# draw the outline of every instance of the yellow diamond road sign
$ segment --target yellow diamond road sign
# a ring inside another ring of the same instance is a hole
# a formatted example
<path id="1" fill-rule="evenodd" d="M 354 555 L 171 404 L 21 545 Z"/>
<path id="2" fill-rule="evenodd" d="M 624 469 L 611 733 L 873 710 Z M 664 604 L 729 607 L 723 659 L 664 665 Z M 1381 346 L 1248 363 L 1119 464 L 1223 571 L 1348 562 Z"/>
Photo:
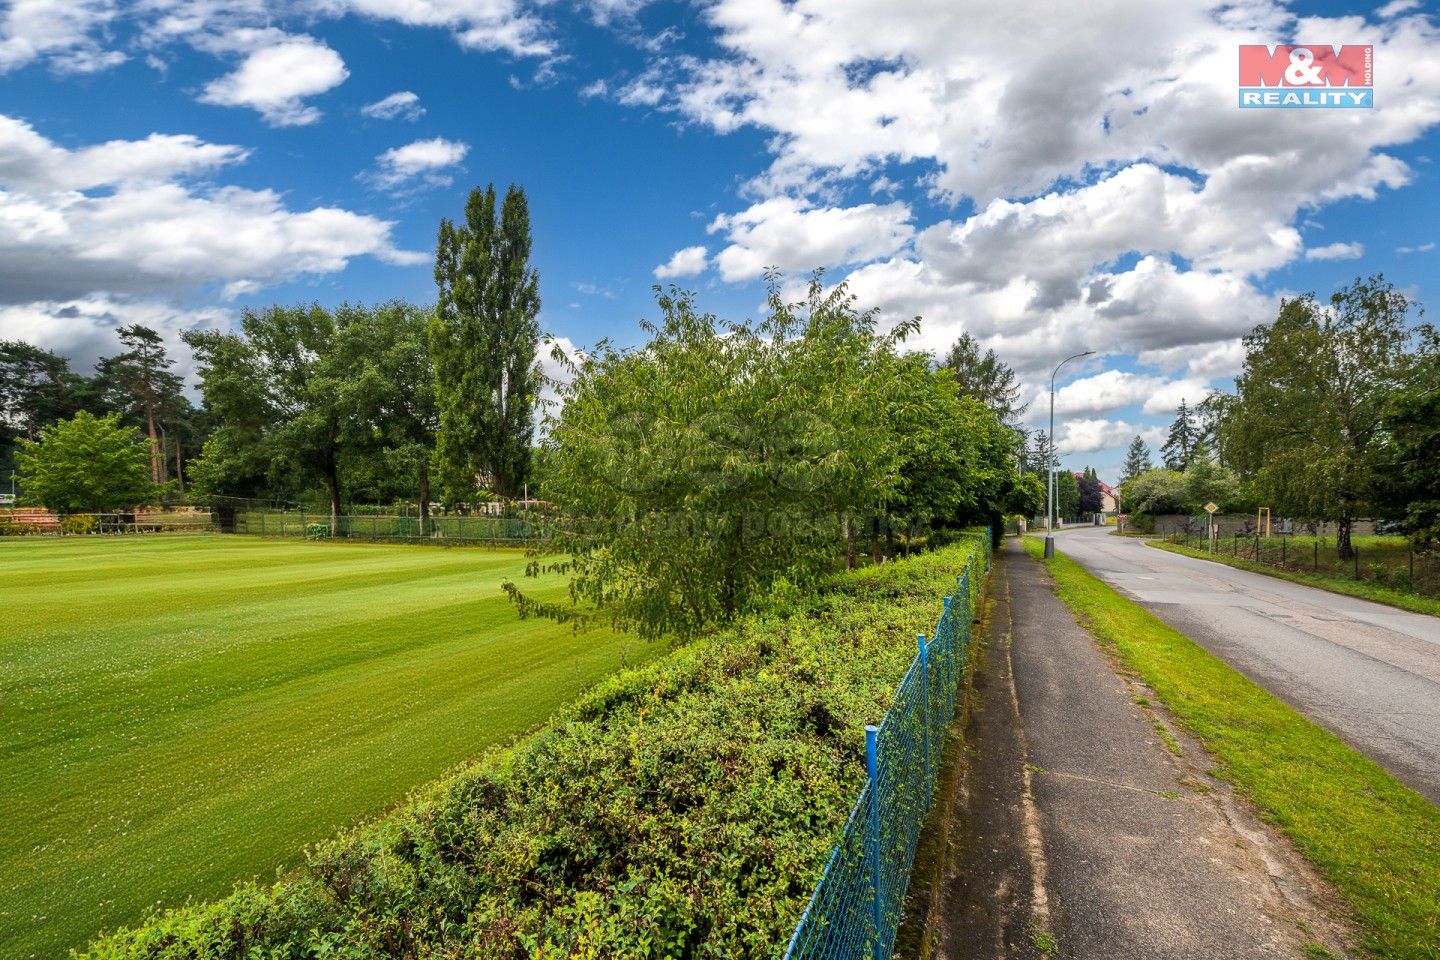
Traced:
<path id="1" fill-rule="evenodd" d="M 1217 504 L 1213 502 L 1207 502 L 1204 507 L 1207 513 L 1214 514 L 1219 509 Z"/>

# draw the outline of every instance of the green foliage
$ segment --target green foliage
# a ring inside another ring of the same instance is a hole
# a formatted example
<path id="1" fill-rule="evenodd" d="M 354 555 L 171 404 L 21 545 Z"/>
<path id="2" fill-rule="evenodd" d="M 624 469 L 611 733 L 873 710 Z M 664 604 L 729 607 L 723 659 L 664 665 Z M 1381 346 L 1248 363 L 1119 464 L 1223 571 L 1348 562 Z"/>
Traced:
<path id="1" fill-rule="evenodd" d="M 966 330 L 952 346 L 940 365 L 953 373 L 962 395 L 975 399 L 993 412 L 1001 423 L 1011 427 L 1024 413 L 1029 405 L 1020 401 L 1020 389 L 1013 370 L 998 357 L 993 349 L 986 349 L 982 355 L 979 342 Z"/>
<path id="2" fill-rule="evenodd" d="M 1247 357 L 1233 397 L 1218 397 L 1212 404 L 1219 417 L 1217 432 L 1222 459 L 1254 483 L 1257 495 L 1280 514 L 1304 520 L 1336 522 L 1343 556 L 1348 559 L 1350 523 L 1376 509 L 1377 478 L 1387 455 L 1385 416 L 1392 396 L 1414 384 L 1420 347 L 1434 343 L 1433 330 L 1411 324 L 1409 299 L 1379 276 L 1356 280 L 1321 306 L 1311 294 L 1285 301 L 1274 324 L 1258 326 L 1245 340 Z"/>
<path id="3" fill-rule="evenodd" d="M 1215 502 L 1223 513 L 1247 512 L 1255 506 L 1253 497 L 1249 496 L 1235 472 L 1221 464 L 1211 456 L 1207 448 L 1202 443 L 1196 449 L 1189 465 L 1184 472 L 1185 509 L 1181 512 L 1199 514 L 1208 502 Z"/>
<path id="4" fill-rule="evenodd" d="M 1183 398 L 1161 451 L 1166 469 L 1174 471 L 1183 471 L 1191 463 L 1200 435 L 1193 411 Z"/>
<path id="5" fill-rule="evenodd" d="M 64 517 L 60 522 L 60 533 L 70 535 L 82 535 L 94 533 L 96 528 L 96 517 L 92 514 L 77 514 Z"/>
<path id="6" fill-rule="evenodd" d="M 117 414 L 99 418 L 83 410 L 69 420 L 60 421 L 44 429 L 38 441 L 21 441 L 18 459 L 20 477 L 28 498 L 58 513 L 85 512 L 104 512 L 151 501 L 156 491 L 149 479 L 149 450 L 132 429 L 121 425 Z"/>
<path id="7" fill-rule="evenodd" d="M 1440 346 L 1433 341 L 1429 343 L 1412 383 L 1395 392 L 1389 399 L 1384 424 L 1390 442 L 1381 457 L 1383 464 L 1380 474 L 1381 510 L 1399 521 L 1416 543 L 1428 545 L 1440 540 Z"/>
<path id="8" fill-rule="evenodd" d="M 373 308 L 345 305 L 336 311 L 337 333 L 331 365 L 335 372 L 337 403 L 350 461 L 374 466 L 377 475 L 369 480 L 368 496 L 385 500 L 397 495 L 411 497 L 427 512 L 430 499 L 430 459 L 434 449 L 438 415 L 434 385 L 435 376 L 429 353 L 428 328 L 434 313 L 397 300 Z M 353 465 L 350 472 L 352 487 L 360 484 Z"/>
<path id="9" fill-rule="evenodd" d="M 1141 436 L 1137 435 L 1129 445 L 1119 481 L 1121 485 L 1128 484 L 1131 480 L 1155 468 L 1150 449 Z"/>
<path id="10" fill-rule="evenodd" d="M 1078 480 L 1070 470 L 1060 470 L 1054 478 L 1057 515 L 1058 519 L 1072 519 L 1078 517 L 1080 512 L 1080 489 Z"/>
<path id="11" fill-rule="evenodd" d="M 165 480 L 164 457 L 156 430 L 166 414 L 190 407 L 182 395 L 183 380 L 168 369 L 173 364 L 158 333 L 140 324 L 118 327 L 118 337 L 127 350 L 116 356 L 103 358 L 97 366 L 97 377 L 108 389 L 107 401 L 110 408 L 127 414 L 145 431 L 149 439 L 152 481 L 158 484 Z"/>
<path id="12" fill-rule="evenodd" d="M 1127 511 L 1132 514 L 1150 515 L 1189 513 L 1191 501 L 1184 473 L 1167 469 L 1153 469 L 1138 476 L 1126 483 L 1124 490 Z"/>
<path id="13" fill-rule="evenodd" d="M 658 297 L 663 319 L 644 328 L 651 338 L 641 348 L 619 349 L 605 341 L 589 352 L 561 391 L 565 406 L 548 422 L 546 495 L 559 509 L 545 524 L 549 550 L 572 577 L 572 605 L 532 605 L 517 586 L 511 590 L 522 612 L 567 619 L 597 611 L 646 635 L 690 636 L 711 629 L 758 602 L 781 577 L 804 590 L 835 569 L 849 531 L 865 518 L 880 520 L 892 513 L 925 523 L 997 520 L 1013 477 L 1010 435 L 980 403 L 959 396 L 950 374 L 933 372 L 923 358 L 898 356 L 895 345 L 914 328 L 905 324 L 887 337 L 876 334 L 874 312 L 859 312 L 843 286 L 826 294 L 816 277 L 803 304 L 785 304 L 772 284 L 769 317 L 759 324 L 728 324 L 698 312 L 690 295 L 674 289 Z"/>
<path id="14" fill-rule="evenodd" d="M 507 191 L 497 220 L 494 184 L 470 191 L 462 226 L 442 219 L 438 238 L 434 273 L 439 295 L 429 334 L 439 412 L 438 443 L 435 456 L 450 500 L 473 501 L 476 475 L 488 476 L 488 487 L 503 497 L 517 497 L 527 477 L 540 375 L 535 353 L 540 337 L 536 318 L 540 309 L 537 272 L 530 266 L 531 237 L 527 201 L 523 190 L 512 185 Z"/>
<path id="15" fill-rule="evenodd" d="M 1046 491 L 1043 477 L 1039 474 L 1029 473 L 1018 476 L 1006 498 L 1005 505 L 1006 512 L 1028 518 L 1037 516 L 1044 511 Z"/>
<path id="16" fill-rule="evenodd" d="M 205 494 L 244 497 L 262 493 L 295 499 L 321 485 L 333 517 L 339 514 L 347 478 L 366 477 L 374 493 L 391 496 L 412 490 L 429 498 L 428 461 L 436 419 L 426 338 L 429 313 L 398 301 L 372 307 L 344 304 L 332 312 L 317 305 L 244 311 L 239 334 L 199 331 L 184 335 L 197 357 L 207 407 L 218 422 L 191 471 L 192 485 Z"/>
<path id="17" fill-rule="evenodd" d="M 864 781 L 864 724 L 880 718 L 914 653 L 914 634 L 931 629 L 940 611 L 938 600 L 967 562 L 978 577 L 979 538 L 971 533 L 960 546 L 850 574 L 819 595 L 785 588 L 784 611 L 764 611 L 643 669 L 617 675 L 599 684 L 548 727 L 507 755 L 469 768 L 383 820 L 314 849 L 304 874 L 269 887 L 246 885 L 226 900 L 167 913 L 92 944 L 88 958 L 165 958 L 469 956 L 480 957 L 773 957 L 794 928 Z"/>
<path id="18" fill-rule="evenodd" d="M 20 536 L 35 535 L 40 533 L 40 529 L 34 524 L 13 521 L 7 516 L 0 515 L 0 536 Z"/>
<path id="19" fill-rule="evenodd" d="M 1097 513 L 1103 510 L 1103 495 L 1097 473 L 1092 467 L 1087 466 L 1078 481 L 1078 515 L 1084 515 Z"/>

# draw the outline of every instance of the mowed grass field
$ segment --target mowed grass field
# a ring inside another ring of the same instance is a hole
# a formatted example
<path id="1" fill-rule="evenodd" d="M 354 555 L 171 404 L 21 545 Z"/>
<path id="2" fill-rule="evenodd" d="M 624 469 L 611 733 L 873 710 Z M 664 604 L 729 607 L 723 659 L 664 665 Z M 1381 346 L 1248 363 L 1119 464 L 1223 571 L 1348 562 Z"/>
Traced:
<path id="1" fill-rule="evenodd" d="M 0 957 L 63 957 L 102 928 L 135 922 L 151 907 L 221 895 L 241 878 L 268 878 L 303 861 L 304 846 L 360 819 L 381 813 L 415 787 L 544 721 L 554 710 L 612 670 L 653 656 L 659 648 L 603 629 L 579 633 L 548 621 L 518 620 L 499 583 L 522 576 L 525 557 L 516 551 L 377 544 L 315 543 L 203 535 L 170 537 L 11 539 L 0 544 Z M 559 579 L 525 588 L 559 598 L 565 589 Z"/>

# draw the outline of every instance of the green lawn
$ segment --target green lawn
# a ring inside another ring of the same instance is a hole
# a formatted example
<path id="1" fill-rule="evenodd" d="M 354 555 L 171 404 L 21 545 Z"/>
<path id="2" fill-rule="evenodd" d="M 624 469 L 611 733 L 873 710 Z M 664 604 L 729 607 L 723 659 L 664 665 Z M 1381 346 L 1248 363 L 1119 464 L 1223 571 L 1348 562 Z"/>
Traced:
<path id="1" fill-rule="evenodd" d="M 519 621 L 498 584 L 523 573 L 524 557 L 516 551 L 260 540 L 242 536 L 122 537 L 0 540 L 0 835 L 0 958 L 54 957 L 83 946 L 99 928 L 138 921 L 149 906 L 217 896 L 242 877 L 269 877 L 300 862 L 303 847 L 401 800 L 410 789 L 532 727 L 606 673 L 652 656 L 658 648 L 605 630 L 578 634 L 547 621 Z M 564 587 L 557 579 L 542 589 L 558 599 Z"/>
<path id="2" fill-rule="evenodd" d="M 1214 774 L 1229 781 L 1255 804 L 1262 816 L 1285 832 L 1343 897 L 1360 928 L 1366 954 L 1387 960 L 1440 960 L 1440 811 L 1389 773 L 1088 572 L 1060 552 L 1046 563 L 1059 595 L 1082 624 L 1152 688 L 1177 721 L 1194 733 L 1215 757 Z M 1043 550 L 1041 542 L 1027 538 L 1024 549 L 1038 559 Z"/>

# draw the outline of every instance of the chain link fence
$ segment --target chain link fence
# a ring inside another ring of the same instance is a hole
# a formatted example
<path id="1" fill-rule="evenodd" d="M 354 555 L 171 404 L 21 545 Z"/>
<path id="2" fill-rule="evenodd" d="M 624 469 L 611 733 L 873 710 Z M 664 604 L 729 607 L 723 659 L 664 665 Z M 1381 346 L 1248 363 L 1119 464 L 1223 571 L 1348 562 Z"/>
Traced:
<path id="1" fill-rule="evenodd" d="M 439 516 L 421 519 L 417 516 L 389 516 L 370 514 L 348 514 L 332 519 L 329 513 L 311 513 L 303 510 L 239 510 L 234 513 L 233 532 L 263 536 L 317 539 L 338 538 L 383 541 L 419 542 L 446 542 L 462 544 L 519 545 L 529 542 L 538 534 L 531 520 L 485 516 Z"/>
<path id="2" fill-rule="evenodd" d="M 972 556 L 953 593 L 943 598 L 943 611 L 931 636 L 917 637 L 917 653 L 879 725 L 867 725 L 867 779 L 785 954 L 786 960 L 821 958 L 828 960 L 879 960 L 892 956 L 915 851 L 930 803 L 943 746 L 955 712 L 959 688 L 966 665 L 980 584 L 991 565 L 991 537 L 987 528 L 982 547 Z"/>

